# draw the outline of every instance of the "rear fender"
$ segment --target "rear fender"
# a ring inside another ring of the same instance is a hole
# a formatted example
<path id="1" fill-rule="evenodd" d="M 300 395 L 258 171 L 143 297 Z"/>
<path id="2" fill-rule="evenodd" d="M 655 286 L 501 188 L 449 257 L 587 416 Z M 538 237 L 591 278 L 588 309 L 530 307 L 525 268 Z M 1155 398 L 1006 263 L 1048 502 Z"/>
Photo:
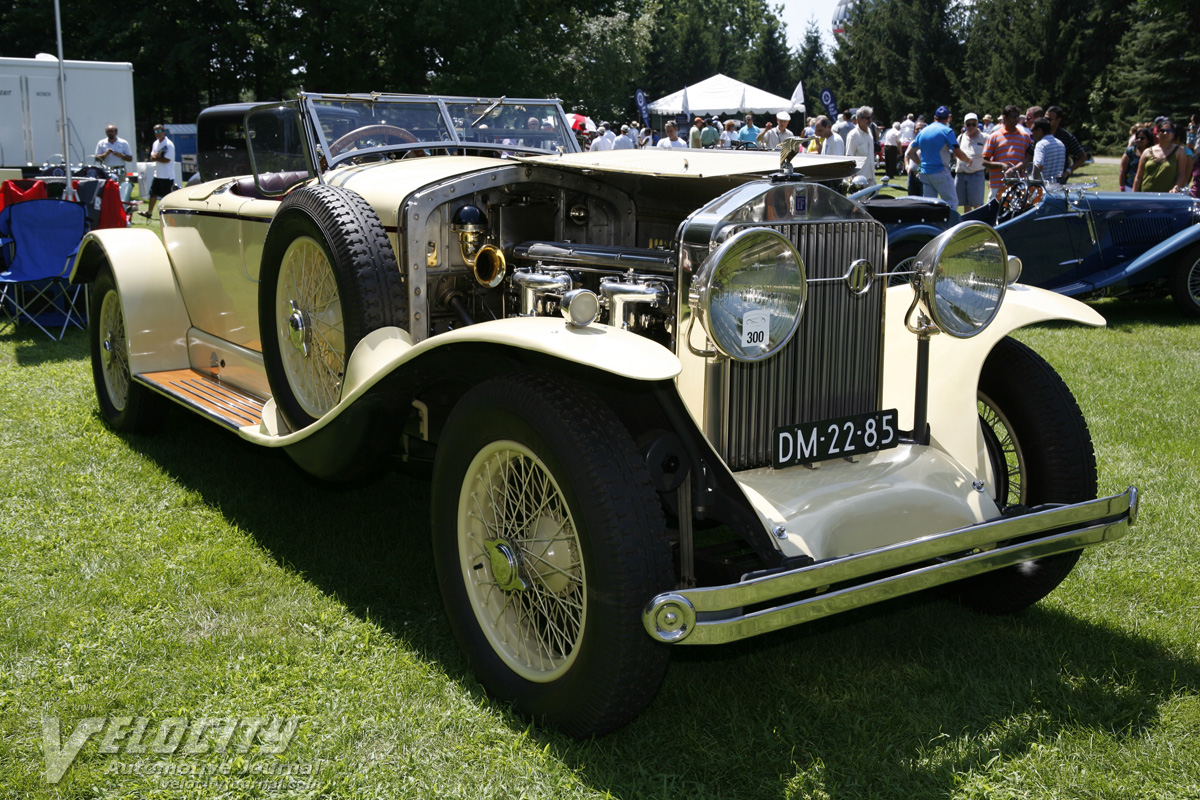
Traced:
<path id="1" fill-rule="evenodd" d="M 931 337 L 928 413 L 932 443 L 982 479 L 987 475 L 988 468 L 977 414 L 977 387 L 983 363 L 997 342 L 1018 328 L 1050 320 L 1065 320 L 1098 327 L 1105 326 L 1105 319 L 1093 309 L 1073 299 L 1048 291 L 1019 284 L 1009 286 L 1001 310 L 990 326 L 975 337 L 959 340 L 942 333 Z M 912 298 L 912 287 L 903 285 L 889 289 L 887 298 L 883 408 L 898 408 L 900 429 L 912 429 L 915 390 L 917 338 L 904 327 L 904 318 Z"/>
<path id="2" fill-rule="evenodd" d="M 130 371 L 135 374 L 190 367 L 185 338 L 190 322 L 170 261 L 161 240 L 150 230 L 143 228 L 105 229 L 88 233 L 82 241 L 71 271 L 71 282 L 76 284 L 91 283 L 106 262 L 110 267 L 120 295 L 129 345 Z"/>

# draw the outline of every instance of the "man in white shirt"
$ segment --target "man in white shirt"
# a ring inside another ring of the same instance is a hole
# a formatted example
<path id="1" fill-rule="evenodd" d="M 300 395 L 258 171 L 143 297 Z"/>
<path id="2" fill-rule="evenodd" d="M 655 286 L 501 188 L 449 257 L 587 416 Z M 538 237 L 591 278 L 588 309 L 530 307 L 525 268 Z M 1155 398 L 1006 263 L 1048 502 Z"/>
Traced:
<path id="1" fill-rule="evenodd" d="M 869 186 L 875 184 L 875 150 L 874 141 L 869 128 L 873 115 L 872 107 L 864 106 L 858 109 L 856 125 L 847 135 L 845 143 L 845 155 L 864 159 L 856 174 L 866 179 Z"/>
<path id="2" fill-rule="evenodd" d="M 826 155 L 845 155 L 845 142 L 833 132 L 831 120 L 826 116 L 822 115 L 817 118 L 814 127 L 816 137 L 809 145 L 809 151 Z"/>
<path id="3" fill-rule="evenodd" d="M 606 151 L 612 149 L 612 144 L 604 134 L 608 133 L 605 123 L 601 123 L 597 130 L 594 138 L 589 147 L 589 151 Z"/>
<path id="4" fill-rule="evenodd" d="M 889 178 L 894 179 L 901 173 L 901 161 L 903 153 L 900 131 L 901 123 L 897 120 L 885 132 L 883 138 L 884 151 L 885 173 Z"/>
<path id="5" fill-rule="evenodd" d="M 913 114 L 909 113 L 906 118 L 901 122 L 900 133 L 900 144 L 902 148 L 906 148 L 915 137 L 915 123 Z"/>
<path id="6" fill-rule="evenodd" d="M 133 155 L 129 143 L 125 140 L 117 136 L 118 129 L 115 124 L 109 123 L 106 127 L 106 138 L 100 140 L 95 149 L 95 160 L 112 169 L 119 175 L 118 180 L 124 182 L 127 178 L 125 164 L 133 160 Z"/>
<path id="7" fill-rule="evenodd" d="M 688 143 L 678 137 L 678 129 L 677 124 L 673 121 L 667 121 L 665 125 L 666 136 L 659 139 L 657 147 L 665 149 L 680 148 L 688 148 Z"/>
<path id="8" fill-rule="evenodd" d="M 174 164 L 175 158 L 175 146 L 166 135 L 165 128 L 161 123 L 154 126 L 156 141 L 152 146 L 150 159 L 154 164 L 154 177 L 150 187 L 149 196 L 149 206 L 147 212 L 137 212 L 142 216 L 148 219 L 152 218 L 154 209 L 158 200 L 176 189 Z"/>
<path id="9" fill-rule="evenodd" d="M 629 134 L 629 125 L 621 125 L 621 134 L 616 136 L 612 145 L 612 150 L 619 150 L 634 149 L 634 144 Z"/>
<path id="10" fill-rule="evenodd" d="M 764 149 L 777 149 L 782 141 L 796 137 L 787 129 L 791 118 L 787 112 L 778 112 L 776 118 L 776 126 L 768 123 L 765 129 L 758 135 L 757 140 L 760 147 Z"/>

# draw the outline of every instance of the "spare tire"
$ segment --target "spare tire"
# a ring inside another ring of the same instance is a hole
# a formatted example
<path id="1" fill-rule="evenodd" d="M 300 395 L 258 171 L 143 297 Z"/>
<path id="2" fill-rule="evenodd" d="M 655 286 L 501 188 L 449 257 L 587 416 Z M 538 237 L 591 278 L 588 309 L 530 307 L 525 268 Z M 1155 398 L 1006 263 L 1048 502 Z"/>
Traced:
<path id="1" fill-rule="evenodd" d="M 272 222 L 265 241 L 259 277 L 259 322 L 264 365 L 276 404 L 292 429 L 304 428 L 329 412 L 340 401 L 347 361 L 355 346 L 367 333 L 382 327 L 407 325 L 407 300 L 404 281 L 383 225 L 371 206 L 361 195 L 341 187 L 318 185 L 292 191 L 283 201 Z"/>

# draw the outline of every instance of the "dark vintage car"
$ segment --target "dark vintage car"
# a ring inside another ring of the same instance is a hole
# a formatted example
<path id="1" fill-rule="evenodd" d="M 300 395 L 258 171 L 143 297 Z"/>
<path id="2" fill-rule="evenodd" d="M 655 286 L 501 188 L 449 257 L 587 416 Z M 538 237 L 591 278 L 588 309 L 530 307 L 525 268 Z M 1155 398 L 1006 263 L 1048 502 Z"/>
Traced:
<path id="1" fill-rule="evenodd" d="M 997 226 L 1009 253 L 1022 259 L 1021 282 L 1083 299 L 1101 296 L 1170 296 L 1186 315 L 1200 318 L 1200 201 L 1184 194 L 1095 192 L 1087 188 L 1011 179 L 998 199 L 961 217 L 938 199 L 859 197 L 875 217 L 889 225 L 889 263 L 894 270 L 904 270 L 922 246 L 939 233 L 962 220 L 981 220 Z"/>
<path id="2" fill-rule="evenodd" d="M 987 613 L 1013 612 L 1039 600 L 1068 575 L 1084 547 L 1121 537 L 1137 512 L 1133 488 L 1098 498 L 1094 450 L 1082 412 L 1052 367 L 1008 333 L 1049 318 L 1103 325 L 1099 314 L 1070 298 L 1013 283 L 1017 271 L 992 227 L 975 221 L 947 230 L 924 247 L 920 280 L 888 289 L 883 274 L 886 230 L 857 204 L 817 181 L 842 180 L 856 165 L 844 157 L 746 152 L 637 150 L 583 153 L 555 100 L 303 93 L 294 101 L 236 110 L 237 128 L 215 113 L 204 182 L 172 193 L 161 202 L 161 238 L 148 228 L 93 231 L 82 243 L 71 279 L 90 284 L 91 353 L 99 413 L 117 431 L 153 430 L 169 401 L 214 423 L 212 431 L 285 452 L 301 469 L 330 480 L 366 481 L 395 465 L 432 474 L 432 563 L 404 568 L 436 570 L 451 629 L 483 686 L 524 713 L 585 737 L 629 722 L 653 698 L 673 647 L 726 643 L 938 585 Z"/>

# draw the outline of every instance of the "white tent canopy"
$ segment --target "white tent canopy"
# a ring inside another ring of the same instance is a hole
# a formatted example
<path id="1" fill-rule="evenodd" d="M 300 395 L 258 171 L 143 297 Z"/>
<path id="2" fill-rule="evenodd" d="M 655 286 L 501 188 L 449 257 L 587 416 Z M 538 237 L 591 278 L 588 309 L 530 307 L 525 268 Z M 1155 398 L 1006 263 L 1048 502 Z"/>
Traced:
<path id="1" fill-rule="evenodd" d="M 673 115 L 681 113 L 706 115 L 747 113 L 768 114 L 797 111 L 803 114 L 805 108 L 802 100 L 796 102 L 770 93 L 721 74 L 716 75 L 655 101 L 649 107 L 651 113 L 663 115 Z M 685 112 L 685 93 L 687 108 Z"/>

